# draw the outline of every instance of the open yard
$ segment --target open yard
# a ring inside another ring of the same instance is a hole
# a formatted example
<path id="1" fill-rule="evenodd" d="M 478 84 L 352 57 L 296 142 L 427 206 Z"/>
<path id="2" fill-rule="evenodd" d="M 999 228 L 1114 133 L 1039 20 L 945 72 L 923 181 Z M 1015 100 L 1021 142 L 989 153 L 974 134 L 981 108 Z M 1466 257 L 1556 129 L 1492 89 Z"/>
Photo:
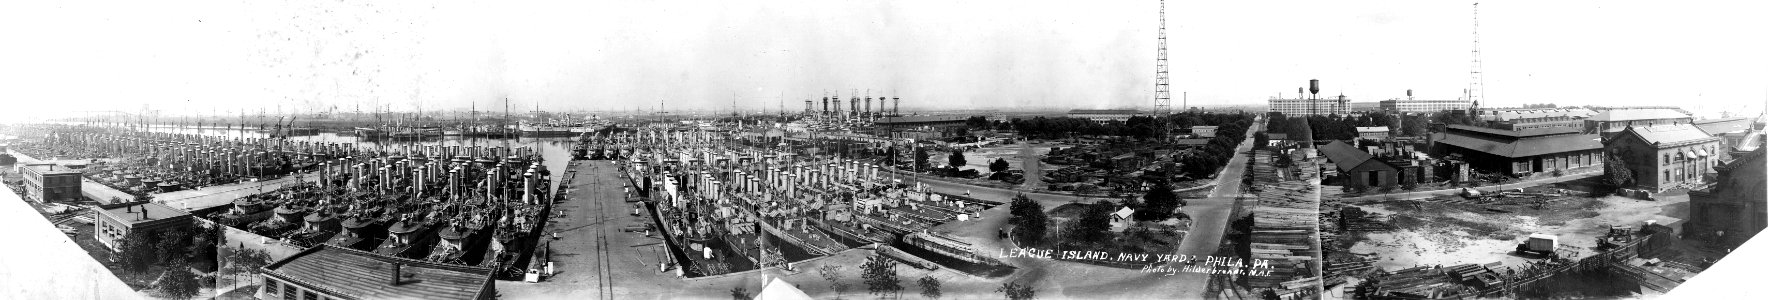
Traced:
<path id="1" fill-rule="evenodd" d="M 1353 235 L 1350 253 L 1374 254 L 1380 259 L 1374 264 L 1380 268 L 1390 270 L 1417 266 L 1501 262 L 1508 266 L 1519 265 L 1532 259 L 1513 255 L 1516 246 L 1526 240 L 1528 235 L 1538 233 L 1557 235 L 1561 245 L 1570 246 L 1580 256 L 1590 255 L 1598 237 L 1605 235 L 1610 226 L 1638 226 L 1650 219 L 1679 228 L 1679 221 L 1687 215 L 1687 198 L 1685 194 L 1661 195 L 1654 201 L 1609 196 L 1600 198 L 1569 196 L 1545 198 L 1544 203 L 1533 200 L 1500 200 L 1482 203 L 1469 203 L 1456 196 L 1446 196 L 1422 200 L 1390 200 L 1355 205 L 1367 211 L 1381 215 L 1398 230 Z"/>

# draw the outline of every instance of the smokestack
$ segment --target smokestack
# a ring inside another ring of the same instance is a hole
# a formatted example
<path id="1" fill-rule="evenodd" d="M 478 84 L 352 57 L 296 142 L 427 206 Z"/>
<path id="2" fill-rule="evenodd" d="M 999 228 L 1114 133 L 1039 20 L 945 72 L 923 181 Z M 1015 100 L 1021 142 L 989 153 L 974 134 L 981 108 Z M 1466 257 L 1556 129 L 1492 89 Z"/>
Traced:
<path id="1" fill-rule="evenodd" d="M 390 265 L 390 270 L 389 285 L 396 286 L 400 284 L 402 273 L 402 264 L 395 262 Z"/>

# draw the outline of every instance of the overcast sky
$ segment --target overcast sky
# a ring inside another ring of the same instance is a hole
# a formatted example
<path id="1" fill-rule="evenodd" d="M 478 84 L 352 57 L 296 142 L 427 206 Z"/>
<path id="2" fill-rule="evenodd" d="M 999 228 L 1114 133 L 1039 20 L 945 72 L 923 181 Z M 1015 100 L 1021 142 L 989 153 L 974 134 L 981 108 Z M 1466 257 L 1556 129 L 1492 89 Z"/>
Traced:
<path id="1" fill-rule="evenodd" d="M 8 1 L 0 7 L 0 91 L 10 109 L 140 110 L 144 103 L 168 113 L 314 109 L 370 110 L 379 105 L 402 111 L 468 108 L 499 110 L 505 98 L 520 109 L 585 110 L 680 109 L 729 110 L 733 103 L 745 110 L 803 109 L 803 100 L 830 93 L 901 97 L 904 109 L 1151 107 L 1159 1 L 1022 2 L 1016 1 L 631 1 L 174 1 L 84 1 L 80 2 Z M 1479 5 L 1486 106 L 1516 106 L 1526 103 L 1713 106 L 1764 103 L 1768 95 L 1768 5 L 1755 0 L 1720 3 L 1580 1 L 1503 1 Z M 1167 24 L 1174 105 L 1188 92 L 1190 105 L 1261 104 L 1274 95 L 1290 96 L 1309 79 L 1321 79 L 1323 94 L 1343 94 L 1358 102 L 1394 98 L 1413 88 L 1418 98 L 1455 99 L 1468 86 L 1473 11 L 1470 1 L 1187 1 L 1168 3 Z"/>

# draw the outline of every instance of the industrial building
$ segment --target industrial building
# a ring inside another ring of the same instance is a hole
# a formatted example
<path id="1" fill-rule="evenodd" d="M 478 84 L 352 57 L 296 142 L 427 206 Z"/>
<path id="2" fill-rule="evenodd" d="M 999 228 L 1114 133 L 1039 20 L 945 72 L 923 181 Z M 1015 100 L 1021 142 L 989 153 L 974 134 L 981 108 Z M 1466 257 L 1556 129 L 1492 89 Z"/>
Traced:
<path id="1" fill-rule="evenodd" d="M 1603 140 L 1605 152 L 1618 157 L 1625 163 L 1635 183 L 1632 187 L 1663 191 L 1685 184 L 1701 183 L 1702 175 L 1714 169 L 1719 163 L 1717 153 L 1724 150 L 1720 145 L 1720 138 L 1710 136 L 1695 126 L 1687 124 L 1643 127 L 1624 127 L 1621 132 Z"/>
<path id="2" fill-rule="evenodd" d="M 1396 112 L 1431 113 L 1447 110 L 1464 110 L 1472 107 L 1472 102 L 1466 99 L 1446 100 L 1427 100 L 1405 99 L 1392 99 L 1379 101 L 1381 111 Z"/>
<path id="3" fill-rule="evenodd" d="M 969 116 L 957 115 L 941 115 L 939 116 L 899 116 L 879 118 L 875 121 L 875 125 L 880 126 L 903 127 L 918 127 L 922 126 L 941 127 L 958 127 L 965 126 L 965 123 Z"/>
<path id="4" fill-rule="evenodd" d="M 1377 126 L 1373 127 L 1355 127 L 1358 134 L 1358 138 L 1362 140 L 1386 140 L 1390 135 L 1390 129 L 1385 126 Z"/>
<path id="5" fill-rule="evenodd" d="M 318 245 L 261 268 L 263 283 L 255 295 L 260 299 L 496 299 L 496 294 L 492 269 L 456 265 L 393 257 L 328 245 Z"/>
<path id="6" fill-rule="evenodd" d="M 1601 133 L 1605 138 L 1619 132 L 1628 127 L 1644 127 L 1662 125 L 1691 124 L 1693 120 L 1690 115 L 1672 109 L 1652 108 L 1650 109 L 1610 109 L 1591 116 L 1584 121 L 1584 133 Z"/>
<path id="7" fill-rule="evenodd" d="M 20 168 L 20 173 L 22 177 L 25 191 L 25 199 L 40 203 L 63 201 L 73 202 L 82 200 L 81 187 L 81 171 L 51 163 L 44 163 L 40 164 L 28 164 Z"/>
<path id="8" fill-rule="evenodd" d="M 1330 99 L 1286 99 L 1275 97 L 1269 98 L 1269 112 L 1276 112 L 1288 116 L 1331 115 L 1331 114 L 1346 115 L 1350 113 L 1352 109 L 1348 98 L 1341 95 Z"/>
<path id="9" fill-rule="evenodd" d="M 1695 239 L 1702 239 L 1727 248 L 1739 246 L 1768 226 L 1768 178 L 1762 174 L 1768 174 L 1768 159 L 1764 159 L 1764 148 L 1758 148 L 1750 153 L 1740 155 L 1737 159 L 1721 163 L 1716 169 L 1717 179 L 1714 185 L 1706 189 L 1689 191 L 1691 209 L 1688 221 L 1684 226 L 1685 235 Z"/>
<path id="10" fill-rule="evenodd" d="M 1102 110 L 1076 109 L 1070 111 L 1067 116 L 1073 118 L 1081 118 L 1096 122 L 1112 121 L 1123 122 L 1134 116 L 1141 116 L 1146 114 L 1140 111 L 1131 109 L 1112 109 Z"/>
<path id="11" fill-rule="evenodd" d="M 1579 128 L 1555 127 L 1520 130 L 1507 130 L 1461 125 L 1449 125 L 1444 132 L 1437 134 L 1440 138 L 1434 138 L 1433 155 L 1440 156 L 1458 154 L 1475 170 L 1505 174 L 1526 174 L 1600 165 L 1602 161 L 1601 153 L 1603 145 L 1596 134 L 1581 134 Z"/>
<path id="12" fill-rule="evenodd" d="M 94 237 L 97 241 L 115 252 L 121 252 L 121 242 L 131 234 L 153 235 L 160 231 L 176 229 L 192 225 L 191 217 L 188 212 L 170 207 L 160 203 L 144 202 L 131 202 L 99 206 L 99 209 L 94 211 Z"/>
<path id="13" fill-rule="evenodd" d="M 1580 128 L 1585 127 L 1584 120 L 1597 113 L 1596 112 L 1581 108 L 1569 108 L 1565 109 L 1485 109 L 1478 112 L 1477 119 L 1488 122 L 1489 127 L 1512 130 L 1521 130 L 1557 127 Z"/>
<path id="14" fill-rule="evenodd" d="M 1212 138 L 1217 136 L 1217 132 L 1218 126 L 1192 126 L 1191 130 L 1192 134 L 1198 137 L 1203 138 Z"/>
<path id="15" fill-rule="evenodd" d="M 1344 175 L 1340 185 L 1351 187 L 1389 187 L 1399 184 L 1400 169 L 1383 161 L 1364 151 L 1341 141 L 1334 141 L 1319 148 L 1319 152 L 1336 168 L 1336 172 Z"/>

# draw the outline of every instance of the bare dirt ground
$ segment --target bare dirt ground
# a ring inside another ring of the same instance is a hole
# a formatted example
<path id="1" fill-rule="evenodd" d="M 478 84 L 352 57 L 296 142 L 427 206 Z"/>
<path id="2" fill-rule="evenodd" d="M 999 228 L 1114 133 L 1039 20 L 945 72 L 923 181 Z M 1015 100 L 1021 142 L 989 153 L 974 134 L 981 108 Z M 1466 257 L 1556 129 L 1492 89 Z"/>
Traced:
<path id="1" fill-rule="evenodd" d="M 1514 255 L 1515 248 L 1531 234 L 1540 233 L 1557 235 L 1561 245 L 1573 246 L 1579 257 L 1592 254 L 1597 238 L 1607 233 L 1609 226 L 1638 226 L 1651 219 L 1662 223 L 1678 221 L 1687 215 L 1687 194 L 1662 195 L 1655 201 L 1616 197 L 1593 198 L 1572 196 L 1553 198 L 1538 209 L 1524 201 L 1511 205 L 1493 204 L 1443 203 L 1459 197 L 1441 197 L 1419 201 L 1407 200 L 1371 202 L 1357 205 L 1365 210 L 1383 215 L 1399 230 L 1388 232 L 1363 234 L 1349 250 L 1353 253 L 1373 253 L 1380 258 L 1375 266 L 1389 270 L 1418 266 L 1500 262 L 1507 266 L 1522 264 L 1533 259 Z"/>

